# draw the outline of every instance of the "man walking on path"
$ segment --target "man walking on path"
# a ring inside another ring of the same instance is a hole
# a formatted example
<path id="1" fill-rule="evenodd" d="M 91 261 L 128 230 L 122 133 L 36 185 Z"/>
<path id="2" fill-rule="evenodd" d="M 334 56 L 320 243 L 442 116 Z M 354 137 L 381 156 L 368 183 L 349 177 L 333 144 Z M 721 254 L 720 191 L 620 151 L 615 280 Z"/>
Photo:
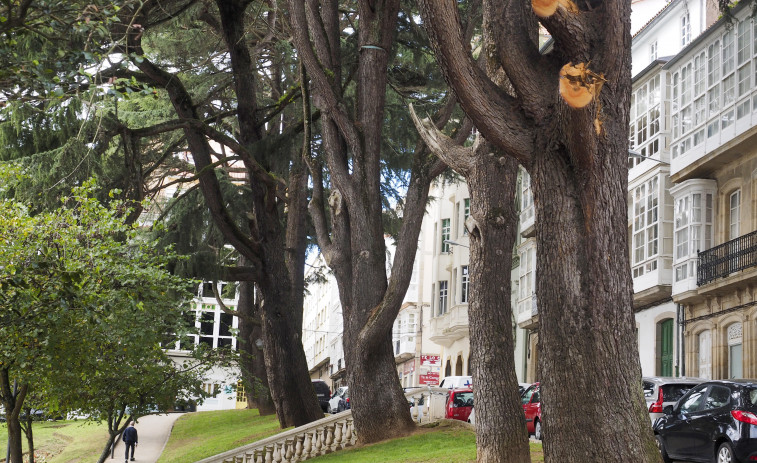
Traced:
<path id="1" fill-rule="evenodd" d="M 139 418 L 139 463 L 156 463 L 160 456 L 168 440 L 175 421 L 180 417 L 184 415 L 183 413 L 166 413 L 162 414 L 156 414 L 146 415 Z M 125 444 L 120 438 L 114 451 L 117 454 L 123 455 Z"/>
<path id="2" fill-rule="evenodd" d="M 131 449 L 131 461 L 135 461 L 134 454 L 135 447 L 138 442 L 138 435 L 137 431 L 135 427 L 135 423 L 133 420 L 123 432 L 123 441 L 125 444 L 125 457 L 126 463 L 128 463 L 129 459 L 129 449 Z"/>

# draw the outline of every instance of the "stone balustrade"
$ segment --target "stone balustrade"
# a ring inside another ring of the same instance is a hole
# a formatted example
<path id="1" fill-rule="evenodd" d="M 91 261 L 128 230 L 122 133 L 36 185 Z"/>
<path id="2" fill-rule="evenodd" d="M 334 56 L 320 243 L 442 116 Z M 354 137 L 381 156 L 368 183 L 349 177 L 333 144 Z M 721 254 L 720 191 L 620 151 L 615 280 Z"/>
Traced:
<path id="1" fill-rule="evenodd" d="M 357 439 L 351 409 L 281 433 L 262 440 L 201 460 L 196 463 L 295 463 L 343 449 L 354 445 Z M 405 394 L 410 404 L 411 415 L 414 421 L 420 424 L 424 424 L 443 418 L 447 389 L 427 386 L 411 390 Z"/>

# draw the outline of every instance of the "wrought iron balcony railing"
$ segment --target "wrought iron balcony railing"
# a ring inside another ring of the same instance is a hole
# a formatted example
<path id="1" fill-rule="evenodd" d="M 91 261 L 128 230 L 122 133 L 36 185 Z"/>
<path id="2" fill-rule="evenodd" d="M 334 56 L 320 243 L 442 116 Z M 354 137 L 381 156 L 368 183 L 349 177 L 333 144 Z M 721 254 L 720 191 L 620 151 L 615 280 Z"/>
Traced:
<path id="1" fill-rule="evenodd" d="M 706 284 L 720 278 L 725 277 L 735 272 L 757 266 L 757 231 L 747 234 L 709 249 L 698 253 L 697 284 L 699 286 Z"/>

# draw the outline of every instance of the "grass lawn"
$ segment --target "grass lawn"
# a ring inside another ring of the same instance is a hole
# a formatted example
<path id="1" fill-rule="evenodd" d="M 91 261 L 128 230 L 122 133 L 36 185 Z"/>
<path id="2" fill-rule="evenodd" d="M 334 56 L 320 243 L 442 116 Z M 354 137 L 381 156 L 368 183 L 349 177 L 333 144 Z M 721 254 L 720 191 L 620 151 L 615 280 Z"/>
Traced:
<path id="1" fill-rule="evenodd" d="M 163 463 L 190 463 L 250 443 L 260 440 L 282 431 L 275 415 L 260 417 L 257 410 L 228 410 L 222 411 L 192 413 L 180 417 L 175 424 L 168 442 L 158 462 Z"/>
<path id="2" fill-rule="evenodd" d="M 268 437 L 281 431 L 275 416 L 260 417 L 257 410 L 228 410 L 215 412 L 203 412 L 187 414 L 177 420 L 159 463 L 190 463 Z M 475 437 L 472 427 L 464 423 L 444 422 L 439 426 L 420 429 L 412 435 L 397 439 L 345 450 L 310 460 L 316 463 L 341 462 L 359 463 L 376 462 L 416 463 L 421 462 L 455 463 L 474 462 L 476 454 Z M 80 421 L 36 422 L 34 429 L 38 461 L 46 463 L 91 463 L 98 458 L 107 439 L 106 425 Z M 6 451 L 7 427 L 0 423 L 0 462 L 4 461 Z M 544 461 L 541 443 L 531 443 L 531 457 L 533 463 Z"/>
<path id="3" fill-rule="evenodd" d="M 442 463 L 464 463 L 476 461 L 475 435 L 472 428 L 462 423 L 443 422 L 440 426 L 420 429 L 411 436 L 377 443 L 361 447 L 356 447 L 308 460 L 317 463 L 343 462 L 358 463 L 369 463 L 390 462 L 413 463 L 427 462 Z M 542 444 L 530 443 L 532 463 L 543 462 Z"/>
<path id="4" fill-rule="evenodd" d="M 96 461 L 102 451 L 107 440 L 107 425 L 83 421 L 78 421 L 35 422 L 33 426 L 34 439 L 37 459 L 41 462 L 52 463 L 64 463 L 91 462 Z M 0 461 L 5 461 L 7 450 L 7 427 L 3 422 L 0 426 Z M 23 446 L 23 451 L 28 452 L 25 436 Z"/>

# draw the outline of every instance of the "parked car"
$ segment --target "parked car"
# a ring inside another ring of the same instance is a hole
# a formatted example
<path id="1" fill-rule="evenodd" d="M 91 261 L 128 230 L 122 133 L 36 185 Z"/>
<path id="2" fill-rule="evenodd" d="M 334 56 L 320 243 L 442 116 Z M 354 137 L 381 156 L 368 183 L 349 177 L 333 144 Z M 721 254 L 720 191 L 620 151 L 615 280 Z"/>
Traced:
<path id="1" fill-rule="evenodd" d="M 471 424 L 475 425 L 475 408 L 472 408 L 470 414 L 469 414 L 467 422 Z"/>
<path id="2" fill-rule="evenodd" d="M 538 440 L 541 440 L 543 436 L 542 429 L 542 419 L 540 397 L 540 383 L 537 382 L 531 385 L 523 394 L 521 398 L 526 420 L 526 425 L 529 435 L 533 434 L 534 438 Z"/>
<path id="3" fill-rule="evenodd" d="M 469 387 L 461 388 L 452 389 L 448 392 L 445 407 L 445 419 L 454 419 L 463 421 L 467 421 L 471 412 L 473 409 L 473 390 Z"/>
<path id="4" fill-rule="evenodd" d="M 658 418 L 664 416 L 663 412 L 663 408 L 668 405 L 673 405 L 687 392 L 695 386 L 705 381 L 706 379 L 690 377 L 643 377 L 642 380 L 643 389 L 650 418 L 652 423 Z"/>
<path id="5" fill-rule="evenodd" d="M 714 461 L 719 463 L 757 461 L 757 380 L 729 380 L 704 382 L 692 388 L 674 405 L 664 406 L 664 416 L 656 420 L 653 427 L 654 434 L 664 462 L 670 463 L 674 460 L 706 462 Z"/>
<path id="6" fill-rule="evenodd" d="M 331 397 L 331 392 L 330 388 L 326 382 L 322 380 L 312 380 L 312 383 L 321 408 L 325 413 L 328 409 L 329 401 Z"/>
<path id="7" fill-rule="evenodd" d="M 339 403 L 345 393 L 347 392 L 348 388 L 347 386 L 343 386 L 337 388 L 328 403 L 327 412 L 330 413 L 337 413 Z"/>
<path id="8" fill-rule="evenodd" d="M 441 388 L 453 389 L 454 388 L 468 388 L 472 387 L 472 376 L 446 376 L 442 381 L 439 386 Z"/>
<path id="9" fill-rule="evenodd" d="M 340 399 L 337 406 L 337 413 L 347 410 L 351 408 L 350 398 L 350 394 L 349 389 L 346 389 Z"/>

